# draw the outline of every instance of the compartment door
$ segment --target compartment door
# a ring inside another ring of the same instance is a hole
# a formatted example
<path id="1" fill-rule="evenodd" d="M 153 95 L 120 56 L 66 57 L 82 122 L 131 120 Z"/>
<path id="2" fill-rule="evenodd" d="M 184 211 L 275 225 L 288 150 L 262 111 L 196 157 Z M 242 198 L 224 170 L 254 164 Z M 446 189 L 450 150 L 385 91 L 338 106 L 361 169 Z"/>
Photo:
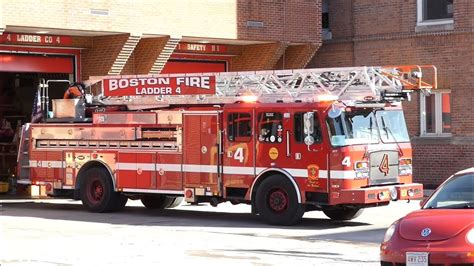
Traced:
<path id="1" fill-rule="evenodd" d="M 221 195 L 219 163 L 218 133 L 220 125 L 217 112 L 214 114 L 184 114 L 183 139 L 183 163 L 184 187 L 196 187 L 205 188 L 206 194 Z"/>

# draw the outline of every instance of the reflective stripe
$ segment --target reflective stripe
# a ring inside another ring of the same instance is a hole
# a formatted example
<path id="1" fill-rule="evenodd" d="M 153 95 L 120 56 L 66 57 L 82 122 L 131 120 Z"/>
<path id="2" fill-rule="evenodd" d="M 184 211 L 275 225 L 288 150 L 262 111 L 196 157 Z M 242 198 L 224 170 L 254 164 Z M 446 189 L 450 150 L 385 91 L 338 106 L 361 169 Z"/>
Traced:
<path id="1" fill-rule="evenodd" d="M 135 171 L 139 169 L 146 171 L 159 171 L 161 170 L 171 172 L 209 173 L 217 173 L 217 165 L 172 164 L 137 163 L 116 163 L 116 170 L 128 170 Z M 256 167 L 223 166 L 223 174 L 242 175 L 258 175 L 270 168 Z M 30 167 L 38 168 L 65 168 L 65 162 L 61 161 L 50 161 L 30 160 L 29 163 Z M 348 171 L 330 170 L 331 178 L 338 179 L 355 179 L 355 172 L 350 170 Z M 306 178 L 308 175 L 307 169 L 289 168 L 280 168 L 287 172 L 292 176 Z M 328 178 L 328 171 L 324 170 L 319 170 L 319 178 Z"/>
<path id="2" fill-rule="evenodd" d="M 144 171 L 155 171 L 155 164 L 145 164 L 127 163 L 117 163 L 116 166 L 117 169 L 122 170 L 132 170 L 132 171 L 140 169 Z"/>
<path id="3" fill-rule="evenodd" d="M 308 170 L 306 169 L 296 169 L 282 168 L 287 171 L 294 177 L 305 177 L 305 179 L 308 175 Z"/>
<path id="4" fill-rule="evenodd" d="M 183 172 L 203 173 L 217 173 L 218 168 L 217 165 L 195 165 L 183 164 Z"/>
<path id="5" fill-rule="evenodd" d="M 182 170 L 182 165 L 180 164 L 156 164 L 156 169 L 159 170 L 161 169 L 165 171 L 176 172 L 181 172 Z"/>
<path id="6" fill-rule="evenodd" d="M 256 170 L 256 168 L 252 167 L 246 167 L 228 166 L 224 166 L 223 169 L 223 173 L 226 174 L 233 174 L 250 175 L 254 175 Z M 258 173 L 258 170 L 257 171 Z"/>
<path id="7" fill-rule="evenodd" d="M 331 176 L 331 178 L 338 179 L 355 179 L 355 171 L 338 171 L 332 170 L 331 172 L 330 170 Z"/>

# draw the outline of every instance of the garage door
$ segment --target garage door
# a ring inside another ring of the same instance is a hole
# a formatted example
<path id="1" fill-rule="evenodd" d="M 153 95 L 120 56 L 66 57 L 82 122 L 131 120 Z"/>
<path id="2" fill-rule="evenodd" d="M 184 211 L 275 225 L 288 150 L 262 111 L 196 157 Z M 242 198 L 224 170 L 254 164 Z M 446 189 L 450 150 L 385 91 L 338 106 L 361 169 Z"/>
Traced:
<path id="1" fill-rule="evenodd" d="M 0 72 L 27 72 L 50 73 L 74 73 L 74 66 L 73 57 L 63 56 L 50 56 L 24 55 L 10 54 L 4 53 L 6 54 L 0 54 Z"/>

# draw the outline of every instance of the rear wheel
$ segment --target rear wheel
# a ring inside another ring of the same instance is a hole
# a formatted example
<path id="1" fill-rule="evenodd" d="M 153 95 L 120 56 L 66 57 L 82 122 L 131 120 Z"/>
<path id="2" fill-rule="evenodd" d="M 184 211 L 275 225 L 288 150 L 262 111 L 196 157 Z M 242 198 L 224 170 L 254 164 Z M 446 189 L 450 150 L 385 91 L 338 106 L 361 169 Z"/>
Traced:
<path id="1" fill-rule="evenodd" d="M 146 195 L 142 196 L 141 200 L 144 206 L 149 209 L 160 209 L 173 208 L 179 206 L 183 200 L 183 197 L 174 197 L 159 195 Z"/>
<path id="2" fill-rule="evenodd" d="M 267 223 L 275 225 L 292 225 L 300 221 L 303 215 L 305 210 L 303 205 L 298 203 L 297 194 L 293 185 L 287 178 L 281 175 L 273 175 L 264 180 L 259 187 L 256 196 L 256 206 L 260 215 Z"/>
<path id="3" fill-rule="evenodd" d="M 340 206 L 332 206 L 330 207 L 323 208 L 323 212 L 325 215 L 333 220 L 341 221 L 354 219 L 361 215 L 363 211 L 364 210 L 360 208 L 356 208 L 350 207 L 352 208 Z"/>
<path id="4" fill-rule="evenodd" d="M 97 167 L 86 170 L 85 175 L 80 188 L 80 194 L 83 204 L 89 211 L 96 212 L 110 212 L 119 210 L 123 208 L 127 202 L 128 198 L 114 191 L 113 184 L 110 176 L 106 169 Z"/>

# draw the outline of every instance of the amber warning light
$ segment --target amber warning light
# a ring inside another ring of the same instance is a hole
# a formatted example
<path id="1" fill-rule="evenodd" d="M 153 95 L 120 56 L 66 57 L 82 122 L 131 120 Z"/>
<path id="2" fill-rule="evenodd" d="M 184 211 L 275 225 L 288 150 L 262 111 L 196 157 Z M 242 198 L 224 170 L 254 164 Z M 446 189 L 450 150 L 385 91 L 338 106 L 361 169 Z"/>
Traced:
<path id="1" fill-rule="evenodd" d="M 187 76 L 185 77 L 158 77 L 136 78 L 115 78 L 105 79 L 102 83 L 104 96 L 129 96 L 152 95 L 188 95 L 211 94 L 215 94 L 216 88 L 215 76 Z"/>

